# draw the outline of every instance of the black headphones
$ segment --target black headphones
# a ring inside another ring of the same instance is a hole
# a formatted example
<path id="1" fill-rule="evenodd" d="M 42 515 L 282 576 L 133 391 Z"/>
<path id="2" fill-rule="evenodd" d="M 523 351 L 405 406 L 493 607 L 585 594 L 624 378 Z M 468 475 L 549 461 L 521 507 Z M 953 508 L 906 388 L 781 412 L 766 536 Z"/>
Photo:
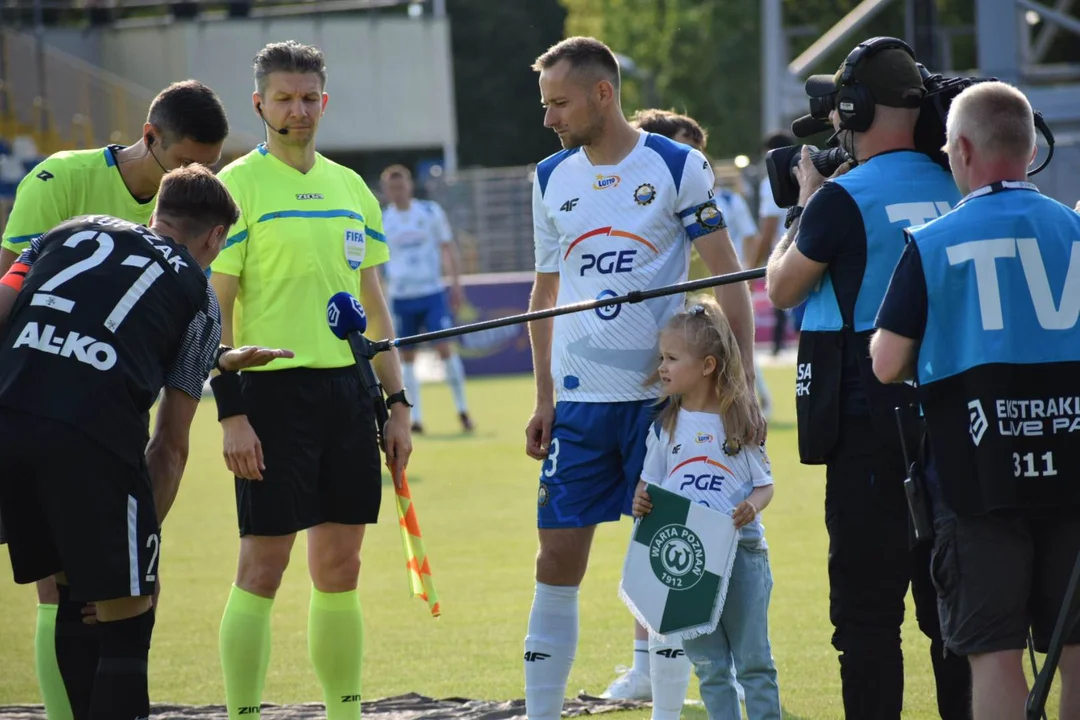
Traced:
<path id="1" fill-rule="evenodd" d="M 891 37 L 875 37 L 858 45 L 845 59 L 837 89 L 835 104 L 839 116 L 841 129 L 857 132 L 866 132 L 874 121 L 875 99 L 869 88 L 857 81 L 854 76 L 859 64 L 874 54 L 889 49 L 899 49 L 904 51 L 915 61 L 914 51 L 905 41 Z"/>

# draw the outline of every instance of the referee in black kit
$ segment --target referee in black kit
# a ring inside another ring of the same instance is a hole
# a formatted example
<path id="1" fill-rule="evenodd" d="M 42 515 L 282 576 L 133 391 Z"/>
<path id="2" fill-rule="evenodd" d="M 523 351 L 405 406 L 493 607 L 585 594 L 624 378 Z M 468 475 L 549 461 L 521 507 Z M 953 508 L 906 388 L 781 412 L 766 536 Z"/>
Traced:
<path id="1" fill-rule="evenodd" d="M 60 591 L 56 636 L 61 671 L 75 720 L 125 720 L 148 717 L 147 660 L 154 619 L 152 604 L 160 558 L 160 527 L 176 495 L 187 457 L 189 431 L 211 365 L 233 370 L 265 363 L 292 353 L 254 348 L 229 352 L 219 350 L 220 312 L 204 271 L 218 254 L 239 211 L 224 186 L 206 167 L 191 165 L 164 175 L 150 229 L 104 214 L 67 220 L 33 241 L 0 282 L 0 450 L 7 462 L 0 480 L 0 505 L 15 581 L 23 585 L 54 575 Z M 147 414 L 164 387 L 153 437 L 148 437 Z M 87 602 L 95 602 L 98 624 L 82 624 L 82 611 Z"/>

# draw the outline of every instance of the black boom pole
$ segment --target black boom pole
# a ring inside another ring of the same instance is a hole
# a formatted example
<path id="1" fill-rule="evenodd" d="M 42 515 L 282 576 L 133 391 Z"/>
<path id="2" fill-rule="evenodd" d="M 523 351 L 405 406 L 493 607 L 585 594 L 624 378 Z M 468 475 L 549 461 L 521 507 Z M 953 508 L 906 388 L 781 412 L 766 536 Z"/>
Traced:
<path id="1" fill-rule="evenodd" d="M 766 269 L 762 267 L 754 269 L 710 277 L 649 290 L 632 291 L 624 295 L 576 303 L 544 310 L 510 316 L 406 337 L 369 342 L 369 357 L 396 347 L 407 347 L 472 333 L 556 316 L 627 303 L 637 303 L 645 300 L 761 278 L 765 276 Z"/>

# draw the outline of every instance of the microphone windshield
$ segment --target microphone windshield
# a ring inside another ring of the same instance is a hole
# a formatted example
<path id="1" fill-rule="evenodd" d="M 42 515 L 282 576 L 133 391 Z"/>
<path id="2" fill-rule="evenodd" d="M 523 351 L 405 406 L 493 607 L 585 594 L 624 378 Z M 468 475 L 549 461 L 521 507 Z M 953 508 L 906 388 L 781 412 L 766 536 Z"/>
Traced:
<path id="1" fill-rule="evenodd" d="M 791 129 L 796 138 L 805 138 L 827 130 L 832 132 L 833 128 L 831 122 L 827 118 L 823 119 L 814 118 L 810 115 L 805 115 L 792 122 Z"/>
<path id="2" fill-rule="evenodd" d="M 348 334 L 355 331 L 362 334 L 366 331 L 367 323 L 366 315 L 359 301 L 349 293 L 344 291 L 336 294 L 328 301 L 327 310 L 327 319 L 329 327 L 339 339 L 346 339 Z"/>

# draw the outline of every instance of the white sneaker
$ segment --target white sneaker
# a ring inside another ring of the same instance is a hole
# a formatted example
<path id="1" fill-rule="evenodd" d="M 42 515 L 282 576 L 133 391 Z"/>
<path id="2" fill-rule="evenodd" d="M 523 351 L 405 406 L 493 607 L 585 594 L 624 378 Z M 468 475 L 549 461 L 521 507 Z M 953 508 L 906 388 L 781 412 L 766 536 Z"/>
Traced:
<path id="1" fill-rule="evenodd" d="M 648 674 L 639 672 L 625 666 L 618 666 L 615 671 L 622 674 L 599 696 L 604 699 L 636 700 L 641 701 L 651 701 L 652 697 L 651 688 L 651 680 Z"/>

